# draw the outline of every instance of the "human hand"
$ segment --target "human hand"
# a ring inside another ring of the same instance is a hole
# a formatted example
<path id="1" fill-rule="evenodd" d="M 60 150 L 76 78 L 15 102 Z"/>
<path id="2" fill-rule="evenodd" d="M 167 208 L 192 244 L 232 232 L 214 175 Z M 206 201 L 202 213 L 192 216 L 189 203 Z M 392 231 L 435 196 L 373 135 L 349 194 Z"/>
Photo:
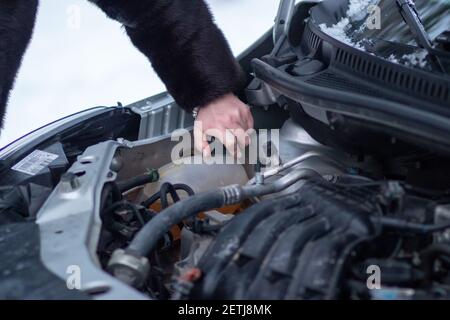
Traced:
<path id="1" fill-rule="evenodd" d="M 240 148 L 244 148 L 251 142 L 246 130 L 253 129 L 254 123 L 252 115 L 248 106 L 242 102 L 233 94 L 228 94 L 199 109 L 194 126 L 194 138 L 195 148 L 199 151 L 206 157 L 211 156 L 211 149 L 208 142 L 208 137 L 214 136 L 223 144 L 231 155 L 235 155 L 236 140 Z M 237 156 L 241 158 L 241 151 L 237 147 Z"/>

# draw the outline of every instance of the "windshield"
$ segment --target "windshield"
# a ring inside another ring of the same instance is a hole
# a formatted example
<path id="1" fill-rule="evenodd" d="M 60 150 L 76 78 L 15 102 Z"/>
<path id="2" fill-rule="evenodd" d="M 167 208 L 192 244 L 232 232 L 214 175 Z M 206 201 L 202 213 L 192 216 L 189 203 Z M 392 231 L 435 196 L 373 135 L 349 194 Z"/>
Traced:
<path id="1" fill-rule="evenodd" d="M 395 63 L 430 71 L 436 71 L 436 64 L 432 62 L 428 52 L 417 45 L 412 30 L 404 21 L 395 0 L 348 0 L 348 5 L 342 17 L 338 22 L 331 26 L 324 23 L 319 25 L 322 31 L 339 40 L 360 50 L 364 50 Z M 445 32 L 450 30 L 450 0 L 416 0 L 415 4 L 426 31 L 432 41 Z M 443 65 L 440 71 L 450 69 L 448 58 L 439 60 Z M 376 24 L 372 18 L 378 19 Z"/>
<path id="2" fill-rule="evenodd" d="M 395 0 L 379 0 L 373 2 L 380 7 L 381 19 L 381 28 L 371 30 L 366 28 L 363 33 L 355 33 L 355 40 L 358 41 L 364 38 L 375 38 L 412 45 L 416 45 L 413 35 L 400 14 Z M 427 32 L 432 40 L 444 32 L 450 29 L 450 0 L 415 0 L 415 4 Z"/>

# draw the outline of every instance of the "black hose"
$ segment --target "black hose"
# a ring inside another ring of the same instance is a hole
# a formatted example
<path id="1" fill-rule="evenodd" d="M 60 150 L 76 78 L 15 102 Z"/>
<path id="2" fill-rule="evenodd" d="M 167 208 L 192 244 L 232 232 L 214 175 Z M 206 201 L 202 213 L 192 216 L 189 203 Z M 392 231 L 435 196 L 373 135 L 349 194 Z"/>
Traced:
<path id="1" fill-rule="evenodd" d="M 382 227 L 399 231 L 412 233 L 423 234 L 425 235 L 437 232 L 446 231 L 444 230 L 450 229 L 450 223 L 439 225 L 430 225 L 415 223 L 410 222 L 393 218 L 383 217 L 372 217 L 372 222 L 376 224 L 380 224 Z"/>
<path id="2" fill-rule="evenodd" d="M 162 193 L 163 195 L 163 190 L 160 190 L 153 195 L 148 199 L 140 204 L 144 207 L 147 208 L 157 201 L 157 200 L 161 199 Z M 174 184 L 172 186 L 175 191 L 182 190 L 180 191 L 185 191 L 189 196 L 193 196 L 195 193 L 192 188 L 185 184 Z M 173 199 L 173 195 L 172 193 L 172 197 Z"/>
<path id="3" fill-rule="evenodd" d="M 120 249 L 115 251 L 108 265 L 111 272 L 131 285 L 138 287 L 142 285 L 142 281 L 148 277 L 149 262 L 146 258 L 155 248 L 162 237 L 169 231 L 171 227 L 180 223 L 184 220 L 195 216 L 200 212 L 238 203 L 246 199 L 257 197 L 272 193 L 276 193 L 285 190 L 300 180 L 308 179 L 323 178 L 316 172 L 309 169 L 301 169 L 290 173 L 283 177 L 267 185 L 249 185 L 245 186 L 233 185 L 217 189 L 190 197 L 176 203 L 158 214 L 149 221 L 136 235 L 125 250 Z M 119 259 L 133 259 L 135 265 L 131 265 L 127 262 L 120 261 Z"/>
<path id="4" fill-rule="evenodd" d="M 307 179 L 322 178 L 317 172 L 309 169 L 302 169 L 290 173 L 275 181 L 268 184 L 260 185 L 250 185 L 242 187 L 238 186 L 230 186 L 194 196 L 183 200 L 162 211 L 142 228 L 130 244 L 128 248 L 133 253 L 146 257 L 154 249 L 157 244 L 159 239 L 175 225 L 186 219 L 190 218 L 196 215 L 200 212 L 238 203 L 245 199 L 279 192 L 286 189 L 290 186 L 301 180 Z"/>
<path id="5" fill-rule="evenodd" d="M 216 190 L 185 199 L 182 201 L 176 203 L 157 215 L 139 231 L 128 247 L 127 250 L 144 257 L 147 256 L 154 249 L 158 242 L 171 227 L 179 223 L 179 222 L 203 211 L 224 206 L 226 202 L 226 197 L 221 189 Z"/>
<path id="6" fill-rule="evenodd" d="M 159 180 L 159 174 L 157 170 L 152 170 L 147 173 L 136 177 L 131 178 L 127 180 L 117 183 L 119 189 L 121 193 L 123 193 L 130 190 L 140 186 L 146 185 L 146 184 L 155 182 Z"/>
<path id="7" fill-rule="evenodd" d="M 186 192 L 190 197 L 196 194 L 188 185 L 184 184 L 177 184 L 173 185 L 167 182 L 161 186 L 160 190 L 151 197 L 146 201 L 142 203 L 142 206 L 146 208 L 150 207 L 151 205 L 159 199 L 161 200 L 161 209 L 165 209 L 170 206 L 167 197 L 170 192 L 171 198 L 172 196 L 173 204 L 181 200 L 176 190 L 182 190 Z M 178 225 L 181 231 L 184 225 L 180 222 Z"/>
<path id="8" fill-rule="evenodd" d="M 161 187 L 160 191 L 161 193 L 161 203 L 162 209 L 166 209 L 169 205 L 168 198 L 168 194 L 170 194 L 174 203 L 175 203 L 181 200 L 177 193 L 173 185 L 169 183 L 164 183 Z"/>
<path id="9" fill-rule="evenodd" d="M 112 182 L 108 182 L 110 183 L 105 184 L 103 188 L 101 193 L 100 208 L 101 212 L 104 210 L 107 204 L 110 194 L 112 197 L 113 203 L 121 200 L 122 199 L 122 195 L 116 183 Z"/>

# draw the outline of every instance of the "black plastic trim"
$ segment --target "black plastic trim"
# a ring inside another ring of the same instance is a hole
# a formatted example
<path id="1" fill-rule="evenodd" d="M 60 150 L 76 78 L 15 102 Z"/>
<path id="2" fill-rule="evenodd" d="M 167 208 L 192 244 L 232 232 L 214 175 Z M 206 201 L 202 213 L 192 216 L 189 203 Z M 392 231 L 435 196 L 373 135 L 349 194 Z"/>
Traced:
<path id="1" fill-rule="evenodd" d="M 446 117 L 397 102 L 390 101 L 380 98 L 318 86 L 307 83 L 300 78 L 296 78 L 282 71 L 277 69 L 258 59 L 254 59 L 253 64 L 256 77 L 267 83 L 281 93 L 294 100 L 301 102 L 307 102 L 319 108 L 385 125 L 389 127 L 398 129 L 450 147 L 450 119 Z"/>

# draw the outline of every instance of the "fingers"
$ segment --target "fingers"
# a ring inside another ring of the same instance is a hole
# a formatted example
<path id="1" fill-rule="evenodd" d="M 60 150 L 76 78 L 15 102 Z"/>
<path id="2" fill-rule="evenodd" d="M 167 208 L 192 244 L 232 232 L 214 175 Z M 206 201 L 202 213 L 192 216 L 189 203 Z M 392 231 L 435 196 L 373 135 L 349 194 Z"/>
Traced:
<path id="1" fill-rule="evenodd" d="M 210 129 L 203 132 L 199 130 L 194 128 L 194 137 L 195 147 L 198 151 L 202 153 L 204 157 L 211 157 L 211 148 L 208 142 L 207 137 L 215 137 L 227 150 L 232 156 L 236 156 L 236 154 L 239 158 L 243 155 L 241 149 L 245 149 L 245 148 L 250 142 L 250 138 L 248 134 L 238 123 L 232 126 L 238 129 Z"/>
<path id="2" fill-rule="evenodd" d="M 247 130 L 249 129 L 253 129 L 254 127 L 254 120 L 251 112 L 249 111 L 251 110 L 248 110 L 248 114 L 246 118 L 247 124 Z"/>
<path id="3" fill-rule="evenodd" d="M 201 122 L 197 121 L 195 121 L 194 124 L 194 130 L 193 128 L 194 134 L 194 144 L 195 148 L 197 151 L 202 152 L 203 148 L 203 130 L 201 124 Z"/>
<path id="4" fill-rule="evenodd" d="M 244 129 L 240 128 L 238 129 L 233 129 L 232 132 L 236 139 L 240 148 L 243 149 L 248 145 L 248 141 L 249 139 L 248 135 Z"/>
<path id="5" fill-rule="evenodd" d="M 253 129 L 254 124 L 252 115 L 249 108 L 246 105 L 241 111 L 239 125 L 238 123 L 237 129 L 234 129 L 233 132 L 238 142 L 240 147 L 243 149 L 248 145 L 250 144 L 251 140 L 249 135 L 248 130 Z"/>
<path id="6" fill-rule="evenodd" d="M 214 129 L 208 130 L 202 134 L 202 138 L 200 139 L 196 138 L 199 134 L 193 138 L 197 141 L 196 144 L 196 149 L 202 152 L 204 157 L 211 157 L 211 148 L 208 142 L 207 137 L 215 137 L 226 149 L 232 156 L 236 156 L 241 157 L 242 153 L 238 146 L 238 144 L 241 148 L 245 148 L 246 134 L 242 129 L 226 129 Z M 238 141 L 238 143 L 235 142 Z"/>
<path id="7" fill-rule="evenodd" d="M 203 157 L 207 158 L 211 157 L 211 149 L 209 143 L 207 141 L 203 141 L 202 152 Z"/>
<path id="8" fill-rule="evenodd" d="M 236 96 L 230 94 L 222 97 L 212 103 L 201 108 L 197 116 L 197 120 L 194 126 L 194 140 L 195 148 L 206 156 L 211 156 L 211 148 L 208 143 L 207 137 L 214 137 L 223 144 L 231 155 L 241 157 L 241 149 L 244 149 L 250 142 L 250 138 L 247 131 L 253 128 L 254 124 L 252 115 L 248 106 L 239 100 Z"/>
<path id="9" fill-rule="evenodd" d="M 252 114 L 249 107 L 246 105 L 245 104 L 241 111 L 240 120 L 241 118 L 242 128 L 244 128 L 246 130 L 253 129 L 254 125 L 254 122 Z"/>
<path id="10" fill-rule="evenodd" d="M 227 129 L 223 129 L 225 130 L 222 130 L 221 134 L 217 134 L 215 137 L 223 144 L 229 153 L 233 156 L 235 156 L 236 152 L 235 153 L 236 142 L 236 138 L 232 130 Z M 240 151 L 239 149 L 237 150 L 238 156 L 240 156 Z"/>
<path id="11" fill-rule="evenodd" d="M 200 152 L 206 156 L 210 156 L 211 152 L 206 136 L 203 131 L 202 125 L 201 121 L 196 121 L 194 124 L 194 143 L 195 149 L 199 152 Z"/>
<path id="12" fill-rule="evenodd" d="M 211 149 L 209 143 L 208 143 L 206 135 L 197 131 L 197 133 L 194 129 L 194 144 L 195 148 L 197 151 L 202 153 L 203 157 L 209 158 L 211 155 Z"/>

